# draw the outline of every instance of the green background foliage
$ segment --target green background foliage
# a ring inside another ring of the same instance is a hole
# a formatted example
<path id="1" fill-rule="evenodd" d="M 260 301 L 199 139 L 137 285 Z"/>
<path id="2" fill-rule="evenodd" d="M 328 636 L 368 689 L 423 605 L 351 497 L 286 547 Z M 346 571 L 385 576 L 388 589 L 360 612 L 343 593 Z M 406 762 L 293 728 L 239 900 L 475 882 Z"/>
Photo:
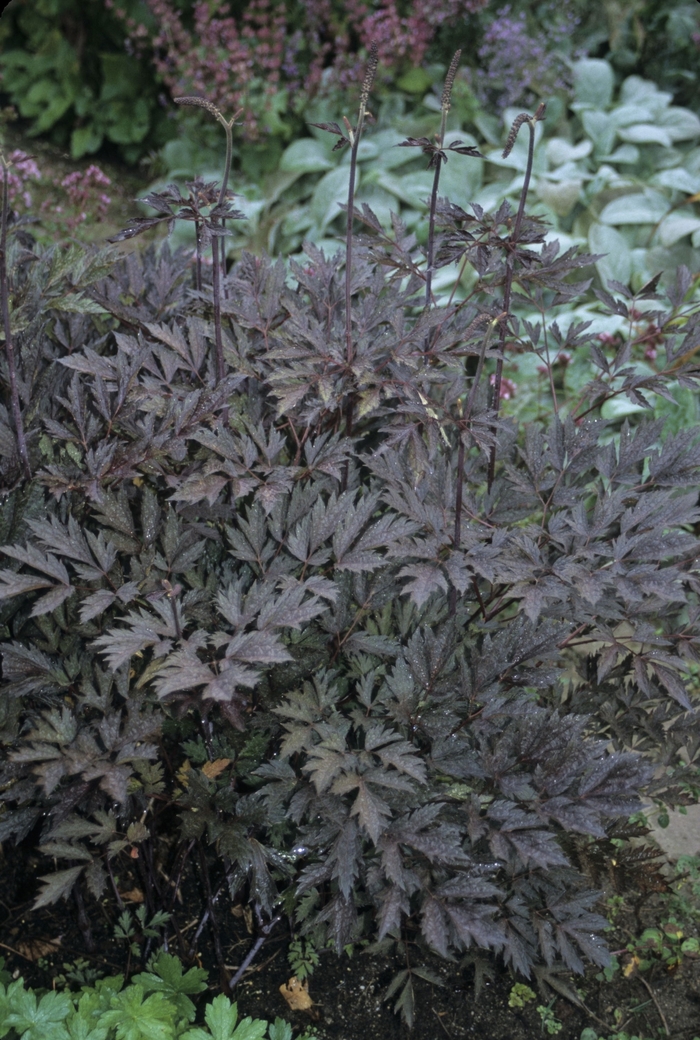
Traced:
<path id="1" fill-rule="evenodd" d="M 2 89 L 24 119 L 29 120 L 28 135 L 46 134 L 58 145 L 69 148 L 73 158 L 96 154 L 106 144 L 114 145 L 125 162 L 135 163 L 147 148 L 158 148 L 176 131 L 158 101 L 158 86 L 146 62 L 124 52 L 124 32 L 101 0 L 41 0 L 28 4 L 15 0 L 4 10 L 0 25 Z M 146 17 L 147 7 L 126 0 L 125 8 L 142 8 Z"/>

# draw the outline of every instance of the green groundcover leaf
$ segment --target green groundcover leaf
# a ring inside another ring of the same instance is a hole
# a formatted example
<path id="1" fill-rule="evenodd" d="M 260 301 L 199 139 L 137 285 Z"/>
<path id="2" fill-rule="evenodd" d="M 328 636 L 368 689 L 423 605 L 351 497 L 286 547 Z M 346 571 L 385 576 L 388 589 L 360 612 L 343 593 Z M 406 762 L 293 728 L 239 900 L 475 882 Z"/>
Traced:
<path id="1" fill-rule="evenodd" d="M 183 974 L 183 966 L 178 958 L 166 952 L 161 952 L 154 964 L 154 971 L 140 974 L 133 977 L 133 983 L 142 985 L 146 992 L 158 992 L 166 994 L 188 1021 L 192 1021 L 195 1014 L 195 1006 L 187 995 L 201 992 L 206 989 L 207 972 L 200 968 L 192 968 Z"/>

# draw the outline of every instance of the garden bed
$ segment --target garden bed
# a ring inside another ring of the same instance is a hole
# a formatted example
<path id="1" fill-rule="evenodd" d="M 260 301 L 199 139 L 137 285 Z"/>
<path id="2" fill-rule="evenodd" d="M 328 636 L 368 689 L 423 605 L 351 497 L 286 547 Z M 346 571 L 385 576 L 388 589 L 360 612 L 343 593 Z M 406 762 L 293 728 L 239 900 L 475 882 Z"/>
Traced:
<path id="1" fill-rule="evenodd" d="M 279 992 L 292 973 L 286 956 L 291 936 L 284 922 L 267 940 L 233 994 L 243 1015 L 264 1018 L 286 1017 L 299 1032 L 314 1030 L 319 1040 L 397 1040 L 410 1034 L 415 1040 L 480 1036 L 493 1040 L 530 1040 L 538 1036 L 558 1035 L 559 1040 L 579 1040 L 583 1029 L 594 1028 L 600 1037 L 655 1039 L 666 1035 L 676 1040 L 692 1040 L 700 1031 L 700 959 L 684 958 L 680 966 L 669 971 L 663 964 L 643 975 L 637 971 L 627 978 L 618 970 L 608 982 L 596 968 L 589 968 L 584 978 L 562 975 L 561 981 L 582 991 L 587 1012 L 552 992 L 549 1001 L 539 993 L 520 1007 L 508 1006 L 515 979 L 511 973 L 493 963 L 477 998 L 474 990 L 475 968 L 417 955 L 416 964 L 426 964 L 443 983 L 442 987 L 416 978 L 416 1023 L 411 1032 L 382 997 L 401 964 L 385 957 L 366 955 L 356 948 L 350 958 L 325 951 L 308 983 L 313 1005 L 308 1011 L 294 1011 Z M 8 970 L 22 975 L 29 986 L 51 988 L 56 977 L 82 959 L 100 977 L 122 973 L 127 969 L 128 943 L 114 938 L 114 922 L 105 907 L 92 901 L 84 906 L 96 949 L 88 952 L 72 899 L 30 913 L 39 886 L 36 875 L 40 862 L 29 846 L 7 851 L 0 859 L 0 890 L 2 897 L 0 939 Z M 641 925 L 652 926 L 664 915 L 663 902 L 658 895 L 645 900 L 638 924 L 629 902 L 615 914 L 615 928 L 606 938 L 612 950 L 626 945 Z M 218 920 L 228 968 L 237 967 L 254 941 L 246 926 L 246 915 L 223 908 Z M 210 988 L 205 1000 L 221 990 L 209 932 L 205 927 L 195 957 L 183 963 L 208 968 Z M 185 889 L 177 914 L 185 937 L 193 931 L 197 919 L 188 923 L 185 907 L 198 904 L 198 893 Z M 555 1035 L 548 1032 L 536 1007 L 551 1004 L 552 1021 L 562 1026 Z M 120 889 L 139 897 L 137 874 L 121 879 Z M 132 973 L 141 969 L 137 958 L 129 964 Z M 140 904 L 128 902 L 132 911 Z"/>
<path id="2" fill-rule="evenodd" d="M 691 272 L 679 267 L 667 312 L 655 303 L 660 272 L 634 296 L 620 280 L 588 302 L 601 314 L 629 319 L 621 337 L 547 323 L 589 291 L 576 274 L 596 261 L 545 245 L 541 222 L 524 211 L 543 106 L 515 120 L 503 157 L 507 159 L 520 128 L 530 141 L 518 213 L 438 205 L 436 175 L 432 197 L 427 256 L 472 266 L 479 278 L 469 307 L 431 308 L 431 277 L 415 274 L 423 258 L 399 227 L 390 242 L 366 213 L 377 237 L 352 254 L 353 222 L 349 220 L 345 266 L 309 246 L 310 267 L 293 266 L 296 290 L 285 282 L 284 265 L 248 255 L 227 273 L 213 248 L 210 288 L 201 253 L 236 214 L 211 185 L 192 188 L 188 212 L 175 189 L 154 198 L 160 216 L 125 228 L 122 242 L 163 219 L 191 219 L 199 230 L 195 290 L 186 284 L 190 255 L 148 252 L 125 263 L 36 251 L 20 232 L 11 288 L 1 268 L 12 420 L 5 430 L 8 499 L 2 580 L 4 681 L 0 942 L 10 969 L 38 988 L 79 986 L 116 973 L 133 977 L 159 947 L 209 971 L 212 992 L 234 990 L 243 1014 L 290 1017 L 305 1039 L 427 1037 L 695 1038 L 698 1032 L 700 872 L 695 858 L 675 870 L 639 840 L 649 833 L 637 811 L 651 798 L 660 808 L 697 801 L 698 554 L 696 494 L 700 457 L 692 436 L 664 439 L 658 423 L 606 428 L 590 416 L 624 394 L 636 407 L 678 380 L 697 393 L 697 314 Z M 531 354 L 550 383 L 552 414 L 520 428 L 499 415 L 514 355 Z M 560 415 L 556 368 L 591 355 L 599 371 Z M 651 331 L 666 346 L 664 368 L 629 367 Z M 372 49 L 351 150 L 352 171 L 377 59 Z M 71 182 L 57 166 L 49 179 L 69 191 L 82 177 L 108 184 L 86 165 Z M 542 319 L 515 325 L 512 290 Z M 307 1000 L 290 1000 L 284 984 L 307 975 Z M 647 334 L 639 333 L 640 301 L 652 301 Z M 52 195 L 35 202 L 50 224 Z"/>

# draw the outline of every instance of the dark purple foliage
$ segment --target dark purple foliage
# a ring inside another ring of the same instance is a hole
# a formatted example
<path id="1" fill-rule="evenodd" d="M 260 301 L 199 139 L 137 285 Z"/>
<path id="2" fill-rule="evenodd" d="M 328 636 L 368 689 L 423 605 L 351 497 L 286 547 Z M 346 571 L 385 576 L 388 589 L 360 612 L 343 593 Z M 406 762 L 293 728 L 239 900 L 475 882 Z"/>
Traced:
<path id="1" fill-rule="evenodd" d="M 390 235 L 367 205 L 355 214 L 354 255 L 328 257 L 308 242 L 306 264 L 245 255 L 217 284 L 186 285 L 190 258 L 166 249 L 137 255 L 37 249 L 26 229 L 13 226 L 13 278 L 0 287 L 13 304 L 16 393 L 3 371 L 0 419 L 2 510 L 0 841 L 20 841 L 40 829 L 39 851 L 62 866 L 46 873 L 35 907 L 84 890 L 116 918 L 121 901 L 114 872 L 135 860 L 148 914 L 175 914 L 164 935 L 188 957 L 174 903 L 186 872 L 203 881 L 196 936 L 207 926 L 225 979 L 216 915 L 228 900 L 255 906 L 257 951 L 283 913 L 320 948 L 367 936 L 383 951 L 409 940 L 446 957 L 481 948 L 526 976 L 562 964 L 573 971 L 608 962 L 594 890 L 581 865 L 650 796 L 679 801 L 700 760 L 697 697 L 685 687 L 686 672 L 700 661 L 697 502 L 700 450 L 694 429 L 663 439 L 660 422 L 614 428 L 599 417 L 602 403 L 621 394 L 642 405 L 677 381 L 697 390 L 700 316 L 685 304 L 692 276 L 682 267 L 665 301 L 657 291 L 660 275 L 636 294 L 616 282 L 595 294 L 600 311 L 626 316 L 644 299 L 661 359 L 652 375 L 631 365 L 632 335 L 604 342 L 583 323 L 558 323 L 592 288 L 581 276 L 596 259 L 547 241 L 543 220 L 526 215 L 524 194 L 516 213 L 507 202 L 491 213 L 433 197 L 430 247 L 424 252 L 396 217 Z M 520 427 L 498 414 L 512 350 L 542 357 L 543 326 L 518 319 L 516 304 L 547 315 L 557 357 L 587 355 L 597 372 L 569 411 Z M 216 245 L 229 209 L 223 188 L 194 181 L 187 197 L 171 187 L 149 198 L 160 220 L 193 219 Z M 479 276 L 464 301 L 426 299 L 426 257 L 436 268 L 463 261 Z M 421 965 L 402 969 L 390 988 L 407 1020 L 413 1015 L 412 976 L 430 976 Z M 516 118 L 507 146 L 528 124 L 530 163 L 539 110 Z M 11 397 L 25 426 L 30 473 L 6 403 Z M 449 162 L 479 161 L 456 148 Z M 438 174 L 444 155 L 428 149 Z"/>

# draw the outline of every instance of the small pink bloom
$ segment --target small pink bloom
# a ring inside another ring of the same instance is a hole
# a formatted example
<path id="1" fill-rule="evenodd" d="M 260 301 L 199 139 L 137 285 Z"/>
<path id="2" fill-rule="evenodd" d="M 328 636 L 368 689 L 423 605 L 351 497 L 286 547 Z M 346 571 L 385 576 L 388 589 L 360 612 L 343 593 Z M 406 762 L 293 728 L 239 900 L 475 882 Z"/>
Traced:
<path id="1" fill-rule="evenodd" d="M 509 400 L 514 397 L 517 389 L 517 384 L 508 378 L 502 377 L 500 386 L 499 397 L 503 400 Z M 490 385 L 495 386 L 496 382 L 496 377 L 494 373 L 490 377 Z"/>

